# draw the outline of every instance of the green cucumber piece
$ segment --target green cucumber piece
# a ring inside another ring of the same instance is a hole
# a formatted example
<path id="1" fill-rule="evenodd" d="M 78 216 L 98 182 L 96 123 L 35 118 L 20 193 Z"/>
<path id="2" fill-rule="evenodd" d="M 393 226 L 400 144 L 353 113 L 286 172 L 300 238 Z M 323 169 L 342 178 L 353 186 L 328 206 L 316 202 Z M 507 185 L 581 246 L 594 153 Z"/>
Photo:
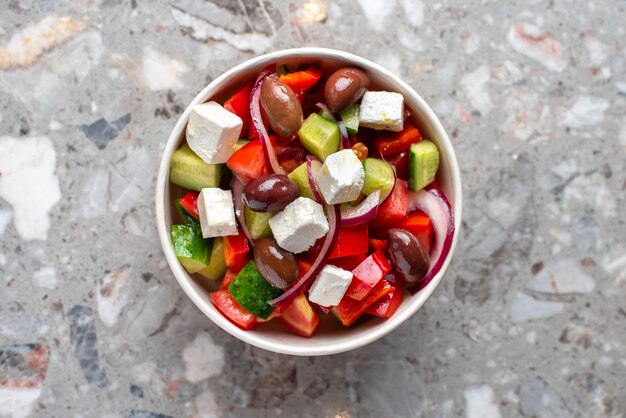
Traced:
<path id="1" fill-rule="evenodd" d="M 228 287 L 229 292 L 238 304 L 246 310 L 260 318 L 267 319 L 275 308 L 267 303 L 269 301 L 281 295 L 283 291 L 273 286 L 266 280 L 262 276 L 255 265 L 254 261 L 250 261 L 237 275 Z"/>
<path id="2" fill-rule="evenodd" d="M 340 141 L 340 133 L 338 124 L 328 120 L 316 113 L 312 113 L 306 120 L 298 132 L 299 137 L 302 144 L 307 150 L 321 161 L 324 162 L 327 156 L 337 151 Z"/>
<path id="3" fill-rule="evenodd" d="M 189 148 L 186 143 L 181 148 L 177 149 L 172 155 L 170 169 L 170 181 L 173 183 L 191 190 L 200 191 L 204 188 L 219 187 L 223 168 L 221 164 L 207 164 Z"/>
<path id="4" fill-rule="evenodd" d="M 346 127 L 349 137 L 354 137 L 358 133 L 359 121 L 359 115 L 360 105 L 356 103 L 340 111 L 340 115 Z"/>
<path id="5" fill-rule="evenodd" d="M 381 189 L 381 198 L 386 196 L 388 191 L 392 188 L 395 182 L 395 173 L 391 165 L 385 161 L 377 158 L 367 158 L 363 161 L 364 171 L 365 171 L 364 184 L 362 191 L 364 194 L 368 195 L 378 189 Z"/>
<path id="6" fill-rule="evenodd" d="M 409 188 L 413 191 L 419 191 L 432 182 L 435 178 L 439 166 L 440 156 L 437 146 L 433 142 L 423 139 L 419 142 L 411 145 L 409 149 Z"/>
<path id="7" fill-rule="evenodd" d="M 319 115 L 321 116 L 325 119 L 332 122 L 336 122 L 336 119 L 332 113 L 327 109 L 322 108 L 321 110 L 320 108 Z"/>
<path id="8" fill-rule="evenodd" d="M 298 186 L 301 196 L 309 198 L 315 200 L 314 194 L 313 194 L 308 177 L 307 168 L 307 162 L 303 163 L 290 173 L 289 173 L 287 177 Z"/>
<path id="9" fill-rule="evenodd" d="M 227 269 L 225 262 L 223 245 L 223 241 L 221 237 L 213 239 L 213 244 L 210 256 L 210 260 L 207 266 L 203 269 L 197 273 L 208 279 L 212 280 L 216 280 L 221 279 L 224 275 Z"/>
<path id="10" fill-rule="evenodd" d="M 244 211 L 246 223 L 249 231 L 253 239 L 255 240 L 261 237 L 271 237 L 272 233 L 271 229 L 269 225 L 269 221 L 275 214 L 275 212 L 257 212 L 250 209 L 249 207 L 245 206 Z"/>
<path id="11" fill-rule="evenodd" d="M 200 229 L 189 225 L 173 225 L 171 231 L 173 247 L 176 255 L 179 261 L 188 273 L 195 273 L 207 267 L 210 261 L 212 246 L 212 240 L 207 240 L 203 239 Z"/>
<path id="12" fill-rule="evenodd" d="M 242 138 L 237 141 L 235 147 L 235 152 L 237 151 L 245 145 L 250 142 L 251 142 L 251 140 Z"/>
<path id="13" fill-rule="evenodd" d="M 276 64 L 276 75 L 279 76 L 287 74 L 288 72 L 287 66 L 284 64 Z"/>
<path id="14" fill-rule="evenodd" d="M 180 204 L 181 198 L 179 198 L 175 200 L 174 204 L 183 221 L 185 225 L 193 226 L 199 228 L 200 228 L 200 223 L 187 212 Z"/>

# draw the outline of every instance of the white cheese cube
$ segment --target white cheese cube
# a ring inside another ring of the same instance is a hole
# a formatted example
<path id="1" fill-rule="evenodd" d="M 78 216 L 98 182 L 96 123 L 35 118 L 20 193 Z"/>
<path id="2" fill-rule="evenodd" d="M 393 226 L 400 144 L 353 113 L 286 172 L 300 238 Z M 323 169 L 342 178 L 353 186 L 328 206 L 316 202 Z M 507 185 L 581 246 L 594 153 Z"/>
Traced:
<path id="1" fill-rule="evenodd" d="M 318 187 L 325 201 L 329 204 L 336 204 L 353 201 L 358 198 L 364 184 L 364 169 L 362 163 L 351 149 L 348 149 L 339 151 L 328 156 L 319 171 L 316 179 Z"/>
<path id="2" fill-rule="evenodd" d="M 225 163 L 228 159 L 236 150 L 236 145 L 240 135 L 243 124 L 241 118 L 225 109 L 221 105 L 216 102 L 208 102 L 202 104 L 196 105 L 192 108 L 186 130 L 187 142 L 189 146 L 201 159 L 210 164 L 218 164 Z"/>
<path id="3" fill-rule="evenodd" d="M 309 301 L 316 303 L 321 306 L 329 307 L 338 305 L 345 294 L 352 280 L 353 273 L 332 265 L 325 265 L 309 289 Z"/>
<path id="4" fill-rule="evenodd" d="M 238 235 L 237 226 L 232 195 L 231 190 L 224 190 L 217 188 L 203 188 L 199 194 L 197 203 L 201 226 L 202 234 L 204 238 L 227 236 L 228 235 Z"/>
<path id="5" fill-rule="evenodd" d="M 367 91 L 362 98 L 359 114 L 359 125 L 365 127 L 380 130 L 388 130 L 398 132 L 403 131 L 404 111 L 404 105 L 403 96 L 397 92 L 374 91 Z"/>
<path id="6" fill-rule="evenodd" d="M 300 253 L 309 249 L 317 240 L 325 235 L 329 229 L 329 225 L 322 206 L 309 198 L 299 197 L 284 208 L 284 210 L 275 215 L 269 220 L 269 224 L 275 239 L 280 247 L 293 253 Z"/>

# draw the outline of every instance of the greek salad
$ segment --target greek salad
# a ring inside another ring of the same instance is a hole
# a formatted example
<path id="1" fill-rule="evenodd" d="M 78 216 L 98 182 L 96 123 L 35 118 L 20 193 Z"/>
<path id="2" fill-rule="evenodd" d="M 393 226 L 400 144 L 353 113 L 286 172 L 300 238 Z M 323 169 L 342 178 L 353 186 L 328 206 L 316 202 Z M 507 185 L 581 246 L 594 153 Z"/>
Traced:
<path id="1" fill-rule="evenodd" d="M 320 324 L 320 316 L 331 315 L 348 327 L 365 315 L 390 318 L 401 305 L 406 291 L 416 293 L 438 273 L 450 249 L 455 226 L 451 206 L 436 180 L 440 157 L 436 144 L 422 137 L 400 93 L 372 88 L 368 75 L 358 68 L 342 68 L 326 73 L 316 66 L 299 69 L 274 64 L 264 69 L 255 80 L 250 80 L 223 103 L 211 101 L 191 107 L 183 145 L 172 154 L 169 181 L 187 190 L 174 203 L 182 222 L 172 226 L 171 235 L 174 251 L 184 269 L 201 281 L 212 281 L 210 297 L 217 310 L 239 327 L 248 330 L 274 318 L 295 334 L 311 338 Z"/>

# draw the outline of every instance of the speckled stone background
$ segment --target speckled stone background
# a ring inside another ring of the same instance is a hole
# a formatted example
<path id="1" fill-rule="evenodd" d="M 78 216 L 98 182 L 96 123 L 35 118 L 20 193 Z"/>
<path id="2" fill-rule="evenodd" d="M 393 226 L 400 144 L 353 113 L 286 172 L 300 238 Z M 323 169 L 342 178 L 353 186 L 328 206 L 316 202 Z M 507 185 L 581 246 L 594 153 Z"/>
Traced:
<path id="1" fill-rule="evenodd" d="M 0 8 L 0 417 L 463 417 L 626 417 L 626 2 L 615 0 L 581 1 L 415 0 L 303 1 L 207 0 L 2 0 Z M 435 109 L 454 142 L 464 178 L 465 209 L 462 238 L 452 268 L 432 298 L 417 315 L 383 340 L 351 353 L 320 358 L 297 358 L 269 353 L 238 342 L 204 318 L 179 289 L 162 256 L 154 224 L 153 196 L 156 167 L 166 138 L 183 108 L 208 82 L 233 65 L 267 51 L 302 45 L 327 46 L 347 50 L 379 62 L 406 79 Z"/>

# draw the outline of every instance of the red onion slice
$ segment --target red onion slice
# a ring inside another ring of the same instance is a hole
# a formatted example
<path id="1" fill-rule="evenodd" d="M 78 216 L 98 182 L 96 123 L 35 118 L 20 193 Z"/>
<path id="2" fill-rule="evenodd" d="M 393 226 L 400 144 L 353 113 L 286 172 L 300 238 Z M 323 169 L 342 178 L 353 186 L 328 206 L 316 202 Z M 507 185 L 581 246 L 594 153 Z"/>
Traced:
<path id="1" fill-rule="evenodd" d="M 349 138 L 345 124 L 343 120 L 339 120 L 338 123 L 339 128 L 341 137 L 341 149 L 350 149 Z"/>
<path id="2" fill-rule="evenodd" d="M 251 91 L 250 102 L 250 113 L 252 122 L 258 133 L 262 144 L 266 160 L 269 164 L 273 173 L 282 174 L 286 174 L 284 170 L 279 163 L 268 134 L 263 123 L 260 104 L 260 100 L 261 86 L 265 78 L 273 76 L 275 77 L 275 68 L 271 67 L 266 67 L 259 75 Z"/>
<path id="3" fill-rule="evenodd" d="M 322 166 L 322 163 L 309 154 L 306 158 L 307 166 L 307 173 L 309 184 L 311 188 L 316 201 L 320 204 L 324 205 L 326 203 L 317 185 L 316 177 L 318 172 Z"/>
<path id="4" fill-rule="evenodd" d="M 375 218 L 377 214 L 381 191 L 378 189 L 373 192 L 357 206 L 347 209 L 341 209 L 341 222 L 342 226 L 354 226 L 371 220 Z"/>
<path id="5" fill-rule="evenodd" d="M 325 207 L 329 225 L 329 230 L 326 236 L 321 250 L 309 271 L 296 281 L 292 287 L 280 296 L 268 302 L 271 305 L 276 307 L 289 302 L 301 293 L 307 291 L 311 284 L 325 265 L 333 249 L 339 235 L 340 213 L 339 205 L 329 205 Z"/>
<path id="6" fill-rule="evenodd" d="M 244 234 L 250 243 L 254 246 L 254 241 L 249 230 L 246 222 L 245 215 L 243 197 L 243 192 L 244 186 L 242 182 L 235 176 L 232 183 L 232 189 L 234 205 L 235 213 Z"/>
<path id="7" fill-rule="evenodd" d="M 450 205 L 444 194 L 439 188 L 434 187 L 427 190 L 421 190 L 417 192 L 409 192 L 409 212 L 419 209 L 428 215 L 432 223 L 435 235 L 435 244 L 431 251 L 430 257 L 431 261 L 430 267 L 425 277 L 413 286 L 408 288 L 409 292 L 413 294 L 425 287 L 441 269 L 446 258 L 450 250 L 455 229 L 454 218 Z"/>

